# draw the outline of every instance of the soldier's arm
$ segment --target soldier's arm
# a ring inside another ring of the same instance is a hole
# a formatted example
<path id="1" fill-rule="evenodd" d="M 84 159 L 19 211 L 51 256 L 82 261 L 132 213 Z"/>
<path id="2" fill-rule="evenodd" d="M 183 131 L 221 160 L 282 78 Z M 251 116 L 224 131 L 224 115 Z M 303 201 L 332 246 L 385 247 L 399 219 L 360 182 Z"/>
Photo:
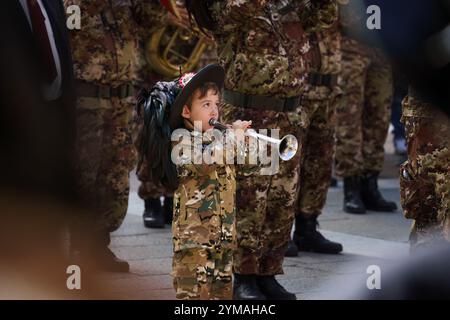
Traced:
<path id="1" fill-rule="evenodd" d="M 319 31 L 325 29 L 331 28 L 336 22 L 338 18 L 338 6 L 336 0 L 298 0 L 301 2 L 298 10 L 298 14 L 300 18 L 305 31 L 309 33 Z"/>

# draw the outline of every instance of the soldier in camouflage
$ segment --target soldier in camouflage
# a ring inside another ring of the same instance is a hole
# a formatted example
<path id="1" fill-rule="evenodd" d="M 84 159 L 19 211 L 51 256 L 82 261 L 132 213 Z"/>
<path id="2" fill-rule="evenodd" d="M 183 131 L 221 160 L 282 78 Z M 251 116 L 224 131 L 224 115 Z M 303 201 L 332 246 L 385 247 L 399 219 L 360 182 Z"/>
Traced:
<path id="1" fill-rule="evenodd" d="M 450 129 L 449 117 L 438 108 L 429 103 L 411 88 L 409 96 L 404 99 L 402 121 L 405 125 L 408 147 L 408 160 L 402 164 L 400 171 L 400 180 L 401 202 L 405 217 L 409 219 L 414 219 L 414 223 L 410 238 L 411 249 L 415 251 L 441 244 L 447 244 L 450 240 Z"/>
<path id="2" fill-rule="evenodd" d="M 285 290 L 275 279 L 275 275 L 283 273 L 282 265 L 293 222 L 299 179 L 299 168 L 304 138 L 303 133 L 309 120 L 308 111 L 300 104 L 303 88 L 307 82 L 309 54 L 311 46 L 304 32 L 311 32 L 330 27 L 336 19 L 336 1 L 324 0 L 311 2 L 301 1 L 231 0 L 229 1 L 212 1 L 206 10 L 198 10 L 204 3 L 199 1 L 188 1 L 187 9 L 192 12 L 200 26 L 211 30 L 218 45 L 219 62 L 226 70 L 224 101 L 221 111 L 223 121 L 229 123 L 236 119 L 252 119 L 254 128 L 280 129 L 280 135 L 293 134 L 299 142 L 300 151 L 290 162 L 282 162 L 277 173 L 271 176 L 254 176 L 250 178 L 238 173 L 237 178 L 237 215 L 238 247 L 234 257 L 235 286 L 234 295 L 236 299 L 295 299 L 295 295 Z M 210 18 L 203 17 L 202 13 L 210 11 Z"/>
<path id="3" fill-rule="evenodd" d="M 340 12 L 340 23 L 342 36 L 342 72 L 341 76 L 343 94 L 337 102 L 337 114 L 335 164 L 336 174 L 344 178 L 344 211 L 349 213 L 360 214 L 364 213 L 368 210 L 392 212 L 398 208 L 395 203 L 384 199 L 379 190 L 377 183 L 379 174 L 382 169 L 384 157 L 384 144 L 387 135 L 390 118 L 390 110 L 393 94 L 392 71 L 388 60 L 380 49 L 366 45 L 352 38 L 347 34 L 348 26 L 357 23 L 364 23 L 363 17 L 360 17 L 352 11 L 348 0 L 338 0 L 342 4 Z"/>
<path id="4" fill-rule="evenodd" d="M 303 154 L 300 172 L 301 181 L 298 196 L 297 208 L 295 220 L 295 230 L 285 256 L 297 256 L 299 250 L 335 254 L 342 251 L 342 245 L 328 240 L 317 230 L 318 223 L 317 218 L 321 213 L 326 201 L 327 192 L 330 184 L 333 158 L 335 118 L 335 108 L 336 100 L 341 91 L 337 80 L 341 70 L 341 50 L 340 45 L 341 37 L 338 31 L 336 22 L 334 27 L 330 30 L 312 33 L 309 37 L 312 50 L 316 50 L 317 54 L 312 56 L 311 70 L 305 90 L 302 106 L 308 111 L 309 120 L 304 132 L 305 139 L 303 149 Z"/>
<path id="5" fill-rule="evenodd" d="M 88 259 L 91 254 L 95 255 L 97 267 L 108 270 L 126 272 L 130 269 L 128 263 L 117 258 L 108 247 L 110 240 L 110 233 L 120 226 L 127 212 L 129 187 L 129 174 L 136 162 L 136 156 L 132 141 L 132 131 L 137 128 L 133 122 L 133 84 L 137 82 L 139 36 L 145 37 L 158 23 L 161 17 L 155 8 L 159 7 L 159 1 L 148 1 L 64 0 L 65 6 L 78 5 L 81 11 L 81 30 L 71 30 L 70 34 L 73 53 L 77 95 L 78 162 L 79 186 L 86 204 L 90 209 L 91 214 L 86 221 L 74 223 L 72 235 L 72 251 Z"/>

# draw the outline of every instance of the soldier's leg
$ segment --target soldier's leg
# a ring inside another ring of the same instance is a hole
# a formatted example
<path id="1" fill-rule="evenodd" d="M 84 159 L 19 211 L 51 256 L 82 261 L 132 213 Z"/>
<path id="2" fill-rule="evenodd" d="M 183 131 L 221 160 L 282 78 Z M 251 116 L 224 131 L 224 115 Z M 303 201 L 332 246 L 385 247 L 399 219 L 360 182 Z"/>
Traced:
<path id="1" fill-rule="evenodd" d="M 321 233 L 316 230 L 318 225 L 317 218 L 321 213 L 326 201 L 327 194 L 331 179 L 334 141 L 335 111 L 334 99 L 325 99 L 323 100 L 309 100 L 306 102 L 312 106 L 309 109 L 313 111 L 309 127 L 307 131 L 300 174 L 300 188 L 298 198 L 295 222 L 295 228 L 293 240 L 298 249 L 302 251 L 311 251 L 325 253 L 338 253 L 342 251 L 342 245 L 325 239 Z"/>
<path id="2" fill-rule="evenodd" d="M 352 213 L 365 213 L 366 210 L 361 198 L 361 175 L 363 171 L 362 144 L 363 144 L 362 121 L 362 117 L 364 104 L 366 72 L 370 61 L 367 57 L 363 55 L 364 51 L 361 48 L 361 53 L 348 51 L 349 46 L 360 46 L 355 42 L 347 40 L 341 44 L 348 49 L 343 50 L 342 65 L 342 75 L 341 73 L 343 94 L 337 101 L 336 110 L 336 125 L 335 168 L 336 174 L 344 178 L 344 203 L 343 208 L 345 212 Z"/>
<path id="3" fill-rule="evenodd" d="M 101 209 L 101 215 L 98 222 L 99 229 L 112 232 L 118 229 L 122 223 L 127 211 L 128 206 L 129 186 L 129 174 L 136 164 L 136 153 L 132 143 L 131 127 L 132 123 L 132 106 L 125 100 L 121 100 L 117 98 L 111 98 L 111 107 L 106 114 L 105 119 L 105 132 L 102 150 L 104 154 L 104 160 L 102 164 L 100 177 L 97 186 L 101 191 L 103 196 L 99 201 Z"/>
<path id="4" fill-rule="evenodd" d="M 294 158 L 288 161 L 280 161 L 278 172 L 271 177 L 269 191 L 267 197 L 267 211 L 261 235 L 262 249 L 263 254 L 261 258 L 259 273 L 257 280 L 263 294 L 270 299 L 295 299 L 295 295 L 286 291 L 276 280 L 274 276 L 283 273 L 282 265 L 284 260 L 284 256 L 289 240 L 295 214 L 294 214 L 299 185 L 300 162 L 300 158 L 303 153 L 303 145 L 305 138 L 305 127 L 308 125 L 303 120 L 308 118 L 306 108 L 301 107 L 292 113 L 282 113 L 278 114 L 276 127 L 280 129 L 280 137 L 290 133 L 297 137 L 299 149 Z"/>
<path id="5" fill-rule="evenodd" d="M 97 200 L 101 195 L 97 187 L 97 182 L 101 165 L 103 161 L 103 153 L 100 151 L 102 146 L 104 131 L 104 114 L 108 106 L 102 99 L 83 97 L 77 98 L 77 117 L 76 121 L 77 129 L 77 168 L 78 188 L 84 205 L 87 210 L 86 215 L 78 217 L 71 222 L 71 249 L 73 252 L 78 251 L 82 252 L 88 250 L 90 243 L 90 239 L 86 235 L 87 228 L 94 228 L 93 224 L 98 214 L 98 209 Z"/>
<path id="6" fill-rule="evenodd" d="M 391 107 L 393 95 L 393 88 L 392 71 L 388 60 L 379 50 L 375 49 L 370 54 L 372 62 L 367 72 L 364 110 L 363 115 L 363 142 L 362 146 L 363 162 L 364 171 L 362 181 L 362 198 L 366 208 L 370 210 L 391 212 L 397 209 L 395 202 L 389 201 L 383 198 L 378 188 L 377 180 L 383 166 L 384 154 L 384 144 L 387 136 L 391 113 Z"/>
<path id="7" fill-rule="evenodd" d="M 260 270 L 260 261 L 262 254 L 262 247 L 261 238 L 266 218 L 266 200 L 271 177 L 257 174 L 249 176 L 245 176 L 237 172 L 236 181 L 236 218 L 237 246 L 234 256 L 234 270 L 235 276 L 234 293 L 235 299 L 260 299 L 264 298 L 256 283 L 255 275 L 259 274 Z M 276 114 L 275 112 L 260 112 L 248 109 L 246 110 L 238 108 L 228 104 L 222 104 L 220 112 L 223 123 L 231 123 L 237 119 L 246 120 L 252 120 L 252 126 L 257 129 L 263 128 L 267 128 L 272 125 Z"/>

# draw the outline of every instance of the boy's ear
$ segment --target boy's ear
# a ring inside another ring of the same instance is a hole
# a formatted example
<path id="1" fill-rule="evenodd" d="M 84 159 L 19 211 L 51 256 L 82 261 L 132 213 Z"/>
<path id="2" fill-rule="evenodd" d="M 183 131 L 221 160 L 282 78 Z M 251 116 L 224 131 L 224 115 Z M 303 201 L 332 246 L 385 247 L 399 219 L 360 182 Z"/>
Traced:
<path id="1" fill-rule="evenodd" d="M 189 108 L 186 104 L 185 106 L 184 104 L 181 115 L 183 118 L 190 119 L 191 115 Z"/>

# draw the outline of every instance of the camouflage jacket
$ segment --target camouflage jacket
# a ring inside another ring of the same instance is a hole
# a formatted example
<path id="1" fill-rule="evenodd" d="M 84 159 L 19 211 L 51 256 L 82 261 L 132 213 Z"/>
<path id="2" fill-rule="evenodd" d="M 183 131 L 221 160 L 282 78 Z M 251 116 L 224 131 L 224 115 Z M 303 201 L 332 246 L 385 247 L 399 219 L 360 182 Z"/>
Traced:
<path id="1" fill-rule="evenodd" d="M 259 0 L 231 0 L 227 1 L 215 1 L 210 8 L 217 27 L 213 33 L 218 45 L 219 60 L 226 70 L 225 88 L 246 93 L 284 97 L 300 95 L 309 70 L 309 58 L 310 45 L 307 34 L 331 26 L 337 18 L 337 6 L 335 0 L 318 0 L 309 2 L 301 0 L 283 1 Z M 291 7 L 286 11 L 286 5 Z"/>
<path id="2" fill-rule="evenodd" d="M 161 22 L 165 14 L 157 0 L 63 0 L 66 8 L 71 5 L 78 5 L 81 11 L 81 30 L 70 30 L 71 44 L 73 52 L 75 79 L 115 86 L 137 80 L 137 71 L 143 66 L 139 56 L 139 40 L 148 36 Z"/>
<path id="3" fill-rule="evenodd" d="M 236 168 L 242 169 L 247 174 L 252 174 L 260 170 L 260 166 L 246 164 L 239 166 L 232 164 L 226 164 L 226 152 L 219 156 L 223 162 L 208 164 L 202 162 L 202 155 L 195 152 L 194 140 L 198 133 L 192 130 L 190 139 L 184 139 L 173 146 L 184 147 L 191 151 L 190 156 L 180 155 L 180 161 L 176 161 L 179 180 L 179 186 L 174 195 L 174 212 L 172 228 L 174 251 L 196 248 L 216 249 L 227 248 L 234 248 L 236 239 L 235 220 Z M 202 152 L 224 149 L 222 143 L 212 144 L 212 135 L 209 140 L 206 134 L 206 141 L 203 141 Z M 245 162 L 248 163 L 248 153 L 244 152 Z"/>

